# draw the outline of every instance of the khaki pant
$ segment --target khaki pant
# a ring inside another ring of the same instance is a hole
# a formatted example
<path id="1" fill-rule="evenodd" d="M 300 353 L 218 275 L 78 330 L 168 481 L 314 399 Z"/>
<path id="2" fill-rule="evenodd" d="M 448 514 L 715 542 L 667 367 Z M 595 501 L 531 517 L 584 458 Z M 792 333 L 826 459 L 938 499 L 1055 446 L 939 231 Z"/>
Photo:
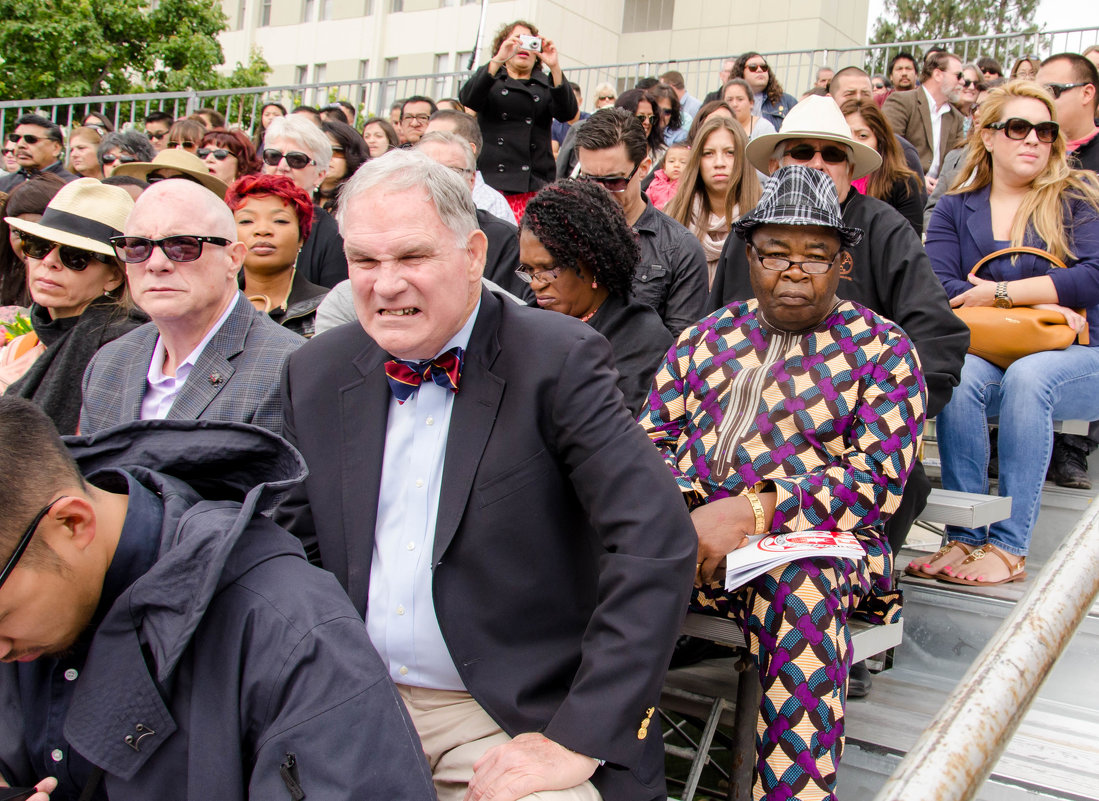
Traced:
<path id="1" fill-rule="evenodd" d="M 462 801 L 473 773 L 473 764 L 488 750 L 511 739 L 467 692 L 428 689 L 398 685 L 398 689 L 418 733 L 431 770 L 439 801 Z M 538 792 L 524 797 L 523 801 L 601 801 L 601 796 L 589 781 L 568 790 Z"/>

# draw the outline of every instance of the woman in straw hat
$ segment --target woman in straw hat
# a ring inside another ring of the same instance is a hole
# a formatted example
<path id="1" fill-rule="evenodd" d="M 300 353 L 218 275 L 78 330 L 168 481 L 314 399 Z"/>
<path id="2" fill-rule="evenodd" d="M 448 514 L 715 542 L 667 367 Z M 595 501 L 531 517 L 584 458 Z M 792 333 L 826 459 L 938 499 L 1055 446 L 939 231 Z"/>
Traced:
<path id="1" fill-rule="evenodd" d="M 81 380 L 87 364 L 100 347 L 143 323 L 145 317 L 126 303 L 125 273 L 114 256 L 109 237 L 121 235 L 134 202 L 128 193 L 119 187 L 107 186 L 89 177 L 66 184 L 54 197 L 37 223 L 10 216 L 4 219 L 18 233 L 25 258 L 28 286 L 33 302 L 31 316 L 34 331 L 46 349 L 22 376 L 5 393 L 33 400 L 43 407 L 62 434 L 76 434 L 81 403 Z"/>

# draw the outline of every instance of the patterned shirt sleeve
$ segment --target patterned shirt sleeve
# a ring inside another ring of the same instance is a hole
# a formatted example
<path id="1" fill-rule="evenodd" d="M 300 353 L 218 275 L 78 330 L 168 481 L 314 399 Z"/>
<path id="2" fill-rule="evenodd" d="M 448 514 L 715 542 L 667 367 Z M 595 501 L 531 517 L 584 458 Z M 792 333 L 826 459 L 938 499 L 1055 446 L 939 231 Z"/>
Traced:
<path id="1" fill-rule="evenodd" d="M 677 464 L 677 451 L 680 438 L 688 423 L 685 392 L 685 382 L 679 370 L 679 356 L 691 347 L 688 333 L 683 333 L 674 349 L 669 352 L 657 372 L 647 399 L 639 417 L 640 423 L 668 466 L 688 504 L 692 508 L 704 502 L 704 497 L 686 473 Z"/>

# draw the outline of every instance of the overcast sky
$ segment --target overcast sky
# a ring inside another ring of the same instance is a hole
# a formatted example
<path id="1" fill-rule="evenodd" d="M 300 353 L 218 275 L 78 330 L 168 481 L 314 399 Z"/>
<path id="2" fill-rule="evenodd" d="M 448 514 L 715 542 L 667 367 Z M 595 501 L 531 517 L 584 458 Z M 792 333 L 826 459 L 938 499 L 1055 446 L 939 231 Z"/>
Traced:
<path id="1" fill-rule="evenodd" d="M 1092 0 L 1040 0 L 1037 15 L 1037 22 L 1044 30 L 1054 30 L 1099 27 L 1099 4 Z M 870 0 L 867 30 L 869 35 L 877 18 L 881 13 L 884 6 L 883 0 Z"/>

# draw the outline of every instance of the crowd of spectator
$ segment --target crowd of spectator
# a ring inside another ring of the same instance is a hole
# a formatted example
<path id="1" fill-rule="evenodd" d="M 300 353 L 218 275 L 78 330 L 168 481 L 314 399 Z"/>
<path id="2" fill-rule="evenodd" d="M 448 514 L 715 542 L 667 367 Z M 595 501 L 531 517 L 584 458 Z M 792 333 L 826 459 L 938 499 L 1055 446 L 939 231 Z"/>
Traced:
<path id="1" fill-rule="evenodd" d="M 948 526 L 941 550 L 904 568 L 911 576 L 981 586 L 1022 580 L 1044 480 L 1090 490 L 1086 459 L 1099 436 L 1053 435 L 1054 419 L 1099 419 L 1099 272 L 1099 50 L 967 64 L 947 50 L 896 54 L 882 75 L 851 65 L 821 68 L 799 102 L 763 54 L 752 51 L 722 61 L 717 89 L 699 100 L 675 69 L 629 86 L 598 85 L 588 101 L 562 70 L 555 44 L 527 20 L 505 25 L 456 98 L 405 97 L 384 120 L 341 100 L 320 108 L 264 103 L 249 131 L 232 126 L 212 107 L 180 119 L 158 110 L 120 131 L 98 112 L 67 129 L 40 113 L 22 114 L 4 141 L 0 298 L 10 335 L 0 339 L 0 457 L 19 479 L 0 483 L 0 518 L 0 660 L 0 694 L 24 716 L 0 741 L 0 779 L 61 798 L 145 798 L 180 781 L 216 797 L 375 797 L 633 799 L 662 797 L 662 740 L 648 731 L 685 608 L 740 621 L 763 683 L 756 743 L 756 798 L 834 798 L 846 699 L 869 691 L 866 665 L 851 665 L 848 619 L 895 620 L 900 612 L 892 564 L 931 489 L 918 452 L 924 421 L 937 416 L 945 488 L 1011 495 L 1012 516 L 983 530 Z M 999 366 L 968 350 L 969 330 L 953 309 L 1016 305 L 1051 310 L 1080 336 L 1073 344 Z M 868 558 L 793 560 L 738 588 L 725 588 L 720 561 L 753 535 L 810 529 L 854 531 Z M 172 737 L 172 714 L 209 707 L 215 695 L 239 715 L 240 741 L 190 718 L 148 765 L 127 762 L 111 750 Z M 31 570 L 74 575 L 61 630 L 18 611 Z M 145 692 L 114 746 L 90 710 L 130 703 L 114 670 Z M 360 729 L 367 714 L 384 749 L 343 749 L 318 730 Z M 62 727 L 70 705 L 84 717 Z"/>

